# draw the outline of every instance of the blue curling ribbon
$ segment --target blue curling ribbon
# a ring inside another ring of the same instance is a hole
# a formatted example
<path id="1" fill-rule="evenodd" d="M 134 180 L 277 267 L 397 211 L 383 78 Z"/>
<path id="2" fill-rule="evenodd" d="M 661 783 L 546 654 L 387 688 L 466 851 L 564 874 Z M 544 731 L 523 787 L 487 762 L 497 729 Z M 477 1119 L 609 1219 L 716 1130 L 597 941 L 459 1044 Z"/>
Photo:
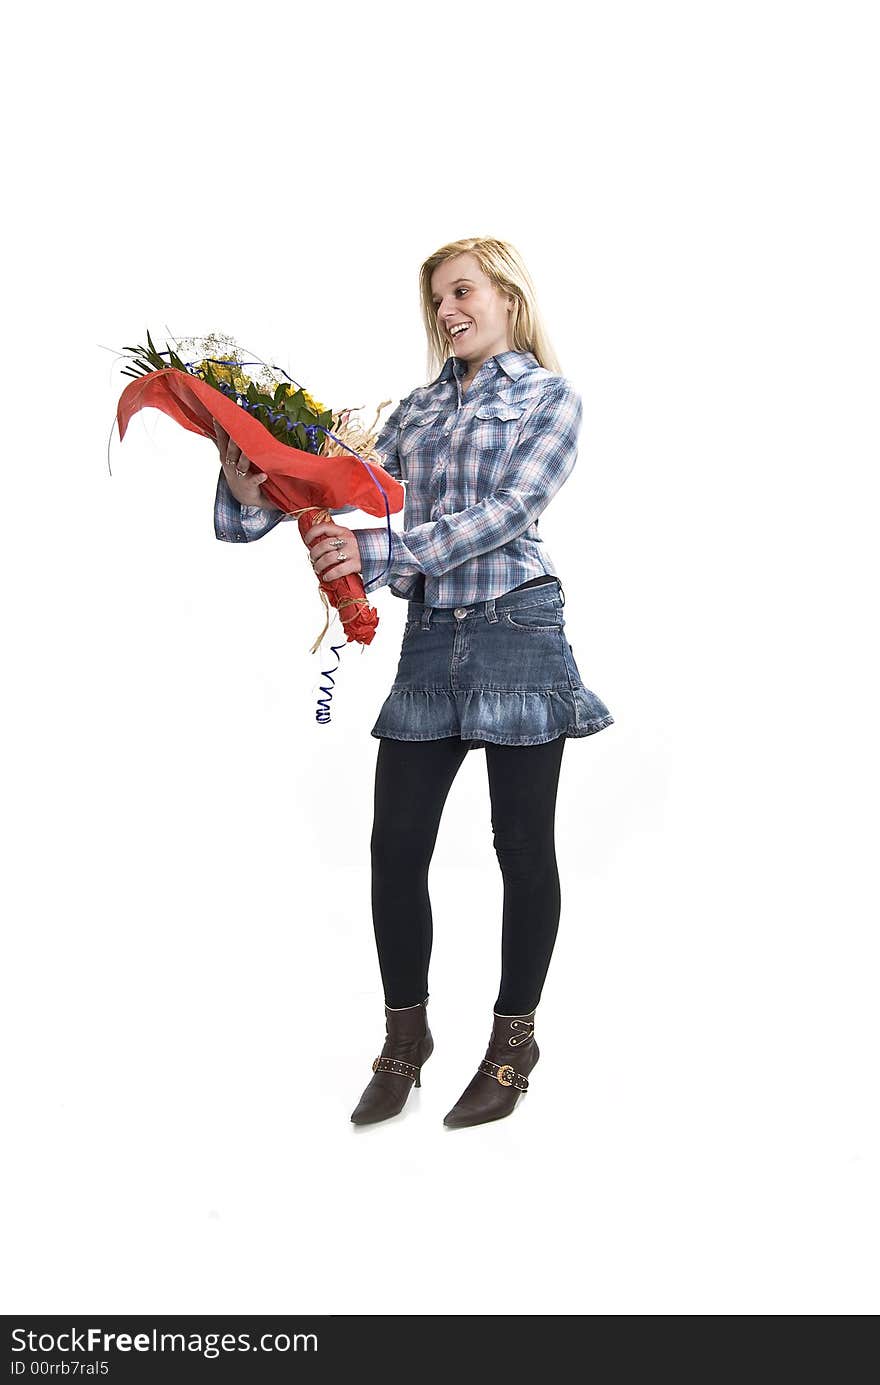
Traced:
<path id="1" fill-rule="evenodd" d="M 327 697 L 318 697 L 318 708 L 316 712 L 316 719 L 319 724 L 325 724 L 330 722 L 329 702 L 332 697 L 332 687 L 319 685 L 321 693 L 326 693 Z M 331 649 L 337 656 L 337 668 L 342 661 L 338 651 L 345 648 L 345 643 L 338 645 L 331 645 Z M 322 670 L 320 675 L 334 682 L 333 674 L 330 670 Z"/>

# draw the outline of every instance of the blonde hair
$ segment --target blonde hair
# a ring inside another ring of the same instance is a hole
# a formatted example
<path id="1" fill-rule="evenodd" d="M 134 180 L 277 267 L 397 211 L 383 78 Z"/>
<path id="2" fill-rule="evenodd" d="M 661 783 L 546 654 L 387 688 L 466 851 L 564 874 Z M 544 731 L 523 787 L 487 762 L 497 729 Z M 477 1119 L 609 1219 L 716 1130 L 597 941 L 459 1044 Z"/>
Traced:
<path id="1" fill-rule="evenodd" d="M 419 271 L 419 281 L 422 316 L 428 342 L 427 368 L 430 381 L 434 380 L 451 354 L 450 344 L 438 326 L 431 287 L 432 272 L 444 261 L 465 252 L 473 254 L 485 274 L 500 291 L 513 297 L 510 337 L 512 350 L 533 353 L 541 366 L 557 374 L 562 373 L 558 359 L 551 345 L 538 310 L 534 285 L 520 255 L 510 243 L 495 238 L 463 238 L 442 246 L 425 260 Z"/>

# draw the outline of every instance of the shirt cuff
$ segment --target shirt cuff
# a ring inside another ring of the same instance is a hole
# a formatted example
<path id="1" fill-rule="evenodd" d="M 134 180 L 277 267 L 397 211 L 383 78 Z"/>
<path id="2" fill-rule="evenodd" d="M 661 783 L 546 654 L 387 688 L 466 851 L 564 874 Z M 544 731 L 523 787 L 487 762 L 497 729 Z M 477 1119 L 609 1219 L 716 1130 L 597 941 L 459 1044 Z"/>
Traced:
<path id="1" fill-rule="evenodd" d="M 221 467 L 215 496 L 214 521 L 215 534 L 218 539 L 229 542 L 249 542 L 260 538 L 276 526 L 280 521 L 291 517 L 283 512 L 258 506 L 242 505 L 232 494 Z"/>
<path id="2" fill-rule="evenodd" d="M 256 506 L 242 505 L 240 522 L 243 531 L 249 541 L 260 538 L 274 528 L 278 523 L 292 518 L 283 511 Z"/>
<path id="3" fill-rule="evenodd" d="M 353 529 L 357 541 L 361 560 L 361 578 L 366 592 L 380 585 L 388 584 L 394 568 L 396 535 L 393 530 L 391 534 L 392 545 L 391 562 L 386 573 L 382 576 L 389 559 L 388 529 Z"/>

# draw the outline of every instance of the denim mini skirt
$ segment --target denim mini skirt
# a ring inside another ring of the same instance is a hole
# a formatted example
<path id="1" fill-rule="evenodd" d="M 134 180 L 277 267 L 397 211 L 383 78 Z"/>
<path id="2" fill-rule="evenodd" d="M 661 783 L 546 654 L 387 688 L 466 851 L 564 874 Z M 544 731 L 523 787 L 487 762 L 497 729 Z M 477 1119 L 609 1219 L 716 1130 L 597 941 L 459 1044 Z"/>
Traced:
<path id="1" fill-rule="evenodd" d="M 558 581 L 516 590 L 465 607 L 441 608 L 410 599 L 395 678 L 371 733 L 374 737 L 416 741 L 456 737 L 468 742 L 468 749 L 494 745 L 535 745 L 561 737 L 587 737 L 614 723 L 614 718 L 602 700 L 584 685 L 565 633 L 564 595 Z"/>

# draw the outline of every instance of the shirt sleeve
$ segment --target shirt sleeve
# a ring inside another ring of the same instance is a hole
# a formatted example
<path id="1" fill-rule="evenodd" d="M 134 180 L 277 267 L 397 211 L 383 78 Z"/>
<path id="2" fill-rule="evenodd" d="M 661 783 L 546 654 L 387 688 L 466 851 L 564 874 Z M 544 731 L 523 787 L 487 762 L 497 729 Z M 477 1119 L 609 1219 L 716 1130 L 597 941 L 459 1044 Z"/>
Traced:
<path id="1" fill-rule="evenodd" d="M 232 494 L 221 467 L 215 496 L 214 517 L 215 536 L 219 540 L 230 542 L 254 541 L 264 536 L 280 522 L 292 520 L 294 516 L 272 508 L 243 505 Z M 351 505 L 331 510 L 334 515 L 355 511 L 358 507 Z"/>
<path id="2" fill-rule="evenodd" d="M 528 416 L 512 452 L 503 484 L 473 507 L 392 534 L 392 572 L 406 577 L 421 572 L 434 577 L 444 576 L 468 560 L 497 548 L 525 533 L 543 511 L 571 473 L 577 457 L 577 445 L 583 410 L 581 397 L 568 380 L 563 377 L 550 385 Z M 355 530 L 363 566 L 374 576 L 385 564 L 389 553 L 386 530 Z"/>
<path id="3" fill-rule="evenodd" d="M 388 527 L 378 529 L 354 529 L 361 560 L 361 578 L 366 592 L 390 581 L 393 574 L 393 566 L 383 575 L 389 555 Z M 381 458 L 384 469 L 395 479 L 405 485 L 406 481 L 402 474 L 398 446 L 401 420 L 405 405 L 411 396 L 407 396 L 389 415 L 378 436 L 375 449 Z"/>

